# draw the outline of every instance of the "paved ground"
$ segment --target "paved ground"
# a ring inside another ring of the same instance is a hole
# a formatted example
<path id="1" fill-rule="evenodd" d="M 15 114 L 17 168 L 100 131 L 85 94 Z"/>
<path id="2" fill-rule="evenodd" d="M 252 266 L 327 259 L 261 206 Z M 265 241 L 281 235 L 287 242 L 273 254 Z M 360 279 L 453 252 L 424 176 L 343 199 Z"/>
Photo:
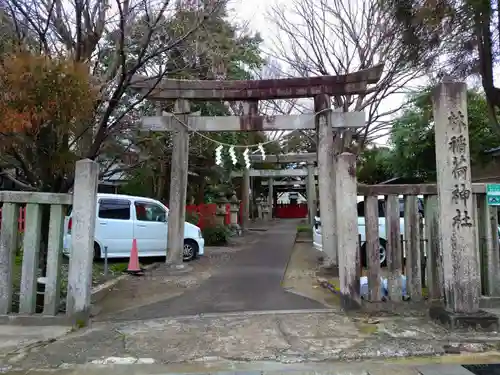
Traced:
<path id="1" fill-rule="evenodd" d="M 259 366 L 265 363 L 283 364 L 311 362 L 331 362 L 415 356 L 433 356 L 453 352 L 481 356 L 485 352 L 494 352 L 499 349 L 500 339 L 497 333 L 451 333 L 429 322 L 425 317 L 419 318 L 398 317 L 382 318 L 376 323 L 369 323 L 360 319 L 350 318 L 341 313 L 322 311 L 308 312 L 240 313 L 170 318 L 128 322 L 111 322 L 94 323 L 91 327 L 77 331 L 53 341 L 35 346 L 26 351 L 13 353 L 0 359 L 0 367 L 11 369 L 36 369 L 47 368 L 66 369 L 76 365 L 129 364 L 135 363 L 177 366 L 176 372 L 208 372 L 207 369 L 236 369 L 243 363 Z"/>
<path id="2" fill-rule="evenodd" d="M 251 233 L 230 248 L 211 248 L 206 257 L 191 264 L 191 271 L 181 275 L 169 275 L 166 269 L 159 268 L 150 272 L 143 278 L 130 278 L 118 285 L 100 306 L 101 312 L 90 326 L 65 335 L 67 327 L 45 327 L 43 341 L 36 342 L 38 328 L 28 327 L 11 328 L 7 335 L 0 329 L 0 371 L 15 374 L 36 373 L 47 370 L 62 375 L 72 374 L 87 375 L 193 373 L 214 373 L 241 370 L 251 372 L 265 371 L 271 375 L 276 370 L 298 370 L 297 374 L 343 374 L 417 375 L 416 367 L 395 368 L 393 373 L 373 361 L 414 356 L 427 356 L 419 364 L 456 358 L 457 363 L 473 363 L 500 362 L 500 336 L 496 333 L 452 333 L 428 321 L 424 309 L 377 315 L 352 314 L 348 316 L 340 310 L 327 291 L 316 286 L 316 254 L 308 244 L 293 245 L 296 222 L 273 223 L 267 231 Z M 319 302 L 284 291 L 282 286 L 301 294 L 310 296 Z M 27 345 L 16 345 L 15 336 L 25 336 Z M 457 369 L 441 368 L 444 374 L 460 375 Z M 371 361 L 355 367 L 344 361 Z M 320 309 L 326 305 L 332 309 Z"/>
<path id="3" fill-rule="evenodd" d="M 297 225 L 299 221 L 293 220 L 272 222 L 265 232 L 260 232 L 256 237 L 256 241 L 251 245 L 223 260 L 223 266 L 210 271 L 211 277 L 199 284 L 196 288 L 192 288 L 173 298 L 169 297 L 149 304 L 114 314 L 108 314 L 106 319 L 113 320 L 124 320 L 151 319 L 170 316 L 193 315 L 204 313 L 214 313 L 248 311 L 274 310 L 313 309 L 325 307 L 319 302 L 287 292 L 282 287 L 281 282 L 293 249 Z"/>
<path id="4" fill-rule="evenodd" d="M 432 364 L 408 365 L 367 362 L 355 363 L 316 364 L 284 365 L 279 366 L 262 364 L 255 366 L 242 365 L 235 369 L 221 371 L 216 368 L 206 368 L 204 372 L 184 372 L 185 374 L 196 375 L 310 375 L 497 375 L 499 372 L 492 372 L 493 369 L 499 370 L 499 365 L 464 366 L 446 363 Z M 147 365 L 120 366 L 106 365 L 97 366 L 89 365 L 51 371 L 34 369 L 29 371 L 30 375 L 51 373 L 57 375 L 151 375 L 155 374 L 169 375 L 181 375 L 182 373 L 171 366 Z M 10 374 L 27 374 L 23 371 L 10 372 Z"/>

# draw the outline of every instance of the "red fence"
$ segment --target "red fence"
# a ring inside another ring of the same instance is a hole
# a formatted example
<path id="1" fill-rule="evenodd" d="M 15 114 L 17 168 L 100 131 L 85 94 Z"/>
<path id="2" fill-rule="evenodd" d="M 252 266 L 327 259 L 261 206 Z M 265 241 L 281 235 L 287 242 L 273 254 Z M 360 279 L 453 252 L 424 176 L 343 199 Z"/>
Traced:
<path id="1" fill-rule="evenodd" d="M 285 218 L 283 219 L 290 218 L 288 219 L 295 218 L 306 218 L 308 215 L 308 209 L 307 204 L 277 204 L 275 210 L 275 214 L 276 218 Z"/>

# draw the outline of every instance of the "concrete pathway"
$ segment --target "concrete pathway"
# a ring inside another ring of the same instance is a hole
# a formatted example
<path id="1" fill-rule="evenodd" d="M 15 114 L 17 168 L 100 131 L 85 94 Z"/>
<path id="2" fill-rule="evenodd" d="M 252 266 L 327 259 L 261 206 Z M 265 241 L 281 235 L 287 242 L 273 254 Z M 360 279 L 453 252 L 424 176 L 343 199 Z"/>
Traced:
<path id="1" fill-rule="evenodd" d="M 214 313 L 272 310 L 315 309 L 325 307 L 316 301 L 287 292 L 282 287 L 281 282 L 294 245 L 298 220 L 282 220 L 270 224 L 266 231 L 259 234 L 258 239 L 252 246 L 236 253 L 213 275 L 198 287 L 188 290 L 182 295 L 125 311 L 117 314 L 109 315 L 106 319 L 115 321 L 123 320 L 152 319 L 171 316 L 194 315 L 204 313 Z"/>
<path id="2" fill-rule="evenodd" d="M 162 373 L 175 372 L 207 373 L 216 371 L 255 370 L 268 370 L 288 364 L 317 363 L 328 363 L 333 367 L 346 365 L 338 362 L 365 360 L 381 360 L 389 358 L 404 358 L 405 364 L 410 364 L 412 360 L 420 364 L 444 360 L 451 351 L 461 363 L 473 363 L 500 362 L 499 348 L 500 338 L 497 333 L 476 333 L 472 332 L 452 333 L 429 322 L 425 317 L 417 318 L 399 317 L 383 318 L 376 324 L 348 317 L 341 313 L 322 311 L 282 312 L 271 313 L 264 312 L 220 314 L 122 322 L 107 322 L 97 323 L 54 340 L 43 342 L 24 350 L 7 353 L 0 357 L 0 374 L 2 368 L 10 370 L 49 369 L 64 370 L 78 366 L 135 365 L 139 364 L 165 366 Z M 415 356 L 440 356 L 423 358 L 408 358 Z M 80 372 L 87 375 L 92 372 Z"/>

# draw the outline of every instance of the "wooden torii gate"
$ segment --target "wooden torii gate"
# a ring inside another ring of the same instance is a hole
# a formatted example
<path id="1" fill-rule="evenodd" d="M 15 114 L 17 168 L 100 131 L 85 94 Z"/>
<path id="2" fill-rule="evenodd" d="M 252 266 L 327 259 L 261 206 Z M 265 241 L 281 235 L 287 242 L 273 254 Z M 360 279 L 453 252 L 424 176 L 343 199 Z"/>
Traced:
<path id="1" fill-rule="evenodd" d="M 345 75 L 263 80 L 231 81 L 160 80 L 156 77 L 133 76 L 130 87 L 140 92 L 148 99 L 159 104 L 169 101 L 175 101 L 174 114 L 163 117 L 161 109 L 157 116 L 143 117 L 142 124 L 144 131 L 174 131 L 171 171 L 171 181 L 169 203 L 169 223 L 167 257 L 166 262 L 178 268 L 183 268 L 182 260 L 189 147 L 189 131 L 211 132 L 216 131 L 267 131 L 309 129 L 316 129 L 318 134 L 318 167 L 321 178 L 320 183 L 321 218 L 324 225 L 323 235 L 325 252 L 329 255 L 334 255 L 334 208 L 332 187 L 334 182 L 332 173 L 333 165 L 333 128 L 350 128 L 363 127 L 365 123 L 364 112 L 335 112 L 331 110 L 330 96 L 366 94 L 368 85 L 378 83 L 383 70 L 383 64 L 372 68 Z M 258 100 L 302 98 L 314 97 L 315 113 L 310 114 L 279 116 L 262 116 L 258 114 Z M 189 115 L 190 111 L 189 100 L 204 101 L 241 101 L 245 103 L 243 116 L 205 117 Z M 243 188 L 249 190 L 248 173 L 244 173 Z M 248 213 L 249 203 L 244 194 L 242 201 L 246 213 Z M 245 220 L 242 227 L 247 227 L 248 214 L 244 214 Z"/>

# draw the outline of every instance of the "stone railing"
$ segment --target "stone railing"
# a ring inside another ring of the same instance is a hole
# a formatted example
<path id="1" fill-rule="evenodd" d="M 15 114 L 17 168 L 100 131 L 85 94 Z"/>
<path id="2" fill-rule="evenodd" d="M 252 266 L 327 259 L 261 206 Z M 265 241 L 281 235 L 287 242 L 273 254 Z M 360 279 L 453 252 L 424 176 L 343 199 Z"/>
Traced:
<path id="1" fill-rule="evenodd" d="M 38 280 L 41 275 L 41 269 L 45 268 L 43 299 L 43 310 L 39 317 L 55 317 L 59 309 L 61 293 L 60 289 L 64 224 L 67 207 L 72 205 L 72 248 L 78 250 L 72 252 L 69 266 L 66 314 L 71 317 L 89 313 L 90 303 L 94 233 L 96 210 L 98 165 L 89 159 L 76 162 L 74 194 L 5 191 L 0 192 L 0 200 L 2 204 L 2 216 L 0 232 L 0 316 L 7 316 L 9 321 L 17 317 L 35 317 L 40 312 L 37 308 L 37 288 Z M 20 205 L 26 205 L 25 233 L 21 244 L 18 243 L 18 218 Z M 43 230 L 48 231 L 47 257 L 40 257 Z M 22 247 L 22 261 L 20 281 L 15 279 L 19 277 L 19 269 L 15 267 L 15 255 Z M 50 217 L 47 224 L 42 222 L 43 206 L 50 206 Z M 13 309 L 13 295 L 19 293 L 19 309 Z M 40 264 L 40 259 L 46 259 L 46 264 Z M 44 223 L 49 227 L 42 227 Z M 19 286 L 19 291 L 14 289 Z"/>
<path id="2" fill-rule="evenodd" d="M 443 298 L 442 258 L 440 248 L 439 234 L 437 185 L 433 184 L 421 184 L 419 185 L 358 185 L 358 194 L 364 195 L 365 244 L 368 273 L 369 299 L 375 301 L 381 300 L 380 279 L 382 275 L 387 276 L 389 299 L 401 302 L 401 274 L 406 275 L 406 292 L 413 302 L 423 298 L 423 287 L 427 287 L 427 296 L 430 300 Z M 499 296 L 500 269 L 499 258 L 498 214 L 496 207 L 486 205 L 486 184 L 472 184 L 472 202 L 476 220 L 469 223 L 474 226 L 480 266 L 481 286 L 482 294 L 486 296 Z M 385 249 L 387 272 L 382 271 L 380 265 L 380 245 L 382 241 Z M 380 240 L 380 224 L 385 224 L 385 236 Z"/>

